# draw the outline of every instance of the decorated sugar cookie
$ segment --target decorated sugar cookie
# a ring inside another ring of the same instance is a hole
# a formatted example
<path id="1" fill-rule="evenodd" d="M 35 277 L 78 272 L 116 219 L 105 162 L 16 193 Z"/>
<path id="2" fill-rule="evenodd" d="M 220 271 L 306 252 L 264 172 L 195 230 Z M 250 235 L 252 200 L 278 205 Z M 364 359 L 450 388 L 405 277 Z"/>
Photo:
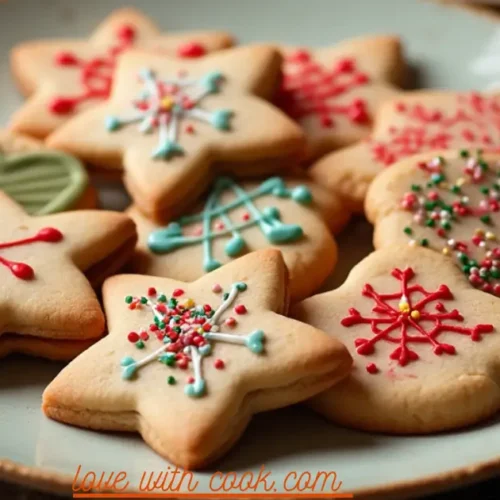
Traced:
<path id="1" fill-rule="evenodd" d="M 314 296 L 298 304 L 292 312 L 293 317 L 319 328 L 343 342 L 353 356 L 354 366 L 350 375 L 336 386 L 311 400 L 311 407 L 335 422 L 359 429 L 389 433 L 429 433 L 472 425 L 493 415 L 500 407 L 498 370 L 500 361 L 500 300 L 471 287 L 458 268 L 446 257 L 424 248 L 395 245 L 373 252 L 352 270 L 346 282 L 337 290 Z"/>
<path id="2" fill-rule="evenodd" d="M 36 140 L 14 133 L 0 130 L 0 189 L 22 206 L 31 215 L 42 215 L 71 209 L 96 207 L 97 199 L 96 192 L 89 182 L 88 176 L 84 167 L 75 157 L 59 152 L 47 150 L 43 145 Z"/>
<path id="3" fill-rule="evenodd" d="M 168 277 L 185 281 L 191 281 L 250 251 L 273 246 L 281 250 L 290 273 L 290 294 L 293 301 L 307 296 L 314 292 L 332 271 L 337 259 L 336 244 L 329 231 L 338 232 L 347 222 L 349 215 L 337 198 L 308 181 L 303 179 L 272 177 L 261 182 L 253 181 L 238 181 L 229 177 L 218 177 L 202 204 L 192 213 L 188 213 L 162 226 L 155 224 L 140 214 L 136 208 L 128 212 L 137 225 L 139 238 L 138 248 L 131 265 L 134 272 Z"/>
<path id="4" fill-rule="evenodd" d="M 278 81 L 281 59 L 279 53 L 271 46 L 246 46 L 211 55 L 195 61 L 179 60 L 133 51 L 128 52 L 120 59 L 113 94 L 108 102 L 76 117 L 49 138 L 48 143 L 52 146 L 72 153 L 100 167 L 118 171 L 124 168 L 126 186 L 139 209 L 151 219 L 167 219 L 206 189 L 217 168 L 239 175 L 255 176 L 291 167 L 304 150 L 304 137 L 299 127 L 281 111 L 259 97 L 270 97 Z"/>
<path id="5" fill-rule="evenodd" d="M 0 354 L 6 354 L 11 351 L 19 351 L 57 359 L 70 358 L 102 334 L 104 329 L 104 317 L 91 285 L 97 285 L 106 277 L 119 269 L 132 254 L 136 238 L 134 224 L 125 214 L 105 211 L 78 211 L 46 216 L 29 217 L 15 202 L 0 192 L 0 212 L 3 216 L 0 231 Z"/>
<path id="6" fill-rule="evenodd" d="M 500 296 L 500 154 L 485 154 L 480 151 L 463 149 L 424 154 L 404 160 L 380 175 L 371 186 L 366 199 L 367 216 L 375 225 L 374 245 L 379 248 L 397 243 L 428 247 L 450 257 L 462 271 L 472 285 L 484 291 Z"/>
<path id="7" fill-rule="evenodd" d="M 358 144 L 326 156 L 313 165 L 311 173 L 315 180 L 341 195 L 355 211 L 360 211 L 370 182 L 382 171 L 396 162 L 412 155 L 429 151 L 458 148 L 481 148 L 494 151 L 500 149 L 500 97 L 495 94 L 481 94 L 476 92 L 462 93 L 447 91 L 421 91 L 407 93 L 384 103 L 377 114 L 374 130 L 370 138 Z"/>
<path id="8" fill-rule="evenodd" d="M 37 137 L 44 138 L 75 115 L 92 107 L 110 96 L 116 62 L 118 57 L 127 50 L 137 47 L 154 52 L 185 58 L 197 58 L 209 52 L 227 47 L 232 44 L 232 38 L 228 34 L 220 32 L 204 32 L 161 34 L 153 21 L 134 9 L 124 8 L 111 13 L 98 27 L 88 39 L 64 39 L 42 40 L 26 42 L 14 47 L 11 54 L 12 70 L 22 92 L 30 98 L 13 117 L 11 125 L 14 130 Z"/>
<path id="9" fill-rule="evenodd" d="M 399 38 L 392 36 L 369 36 L 349 40 L 328 48 L 315 49 L 284 47 L 283 81 L 275 102 L 302 126 L 308 136 L 308 157 L 318 157 L 332 150 L 349 145 L 366 137 L 372 129 L 374 113 L 383 101 L 395 96 L 396 90 L 392 85 L 401 85 L 404 75 L 404 65 Z"/>
<path id="10" fill-rule="evenodd" d="M 206 465 L 227 452 L 242 434 L 252 414 L 288 405 L 307 398 L 329 387 L 346 374 L 351 366 L 350 356 L 340 343 L 314 328 L 282 316 L 287 310 L 287 271 L 279 251 L 268 249 L 245 256 L 191 283 L 156 277 L 125 275 L 112 277 L 104 284 L 103 295 L 109 334 L 64 369 L 46 389 L 43 396 L 43 410 L 49 417 L 69 424 L 101 430 L 136 431 L 159 454 L 179 466 L 191 469 Z"/>

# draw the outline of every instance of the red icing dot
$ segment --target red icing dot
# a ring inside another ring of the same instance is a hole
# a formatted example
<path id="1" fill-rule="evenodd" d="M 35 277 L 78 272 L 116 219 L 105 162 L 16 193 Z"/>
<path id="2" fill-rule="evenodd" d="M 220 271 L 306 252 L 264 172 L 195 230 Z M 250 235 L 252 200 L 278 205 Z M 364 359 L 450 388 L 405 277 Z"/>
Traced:
<path id="1" fill-rule="evenodd" d="M 242 304 L 238 304 L 240 305 L 235 306 L 234 310 L 236 314 L 237 314 L 241 315 L 246 313 L 247 311 L 246 307 Z"/>
<path id="2" fill-rule="evenodd" d="M 13 263 L 9 266 L 13 274 L 17 277 L 24 280 L 29 280 L 33 278 L 34 276 L 34 272 L 32 268 L 28 265 L 23 263 Z"/>
<path id="3" fill-rule="evenodd" d="M 155 294 L 157 293 L 155 288 L 153 287 L 149 287 L 147 293 L 149 297 L 157 295 Z"/>
<path id="4" fill-rule="evenodd" d="M 71 98 L 67 98 L 57 97 L 52 100 L 49 105 L 49 110 L 56 114 L 66 114 L 71 113 L 74 109 L 76 104 L 75 100 Z"/>
<path id="5" fill-rule="evenodd" d="M 180 289 L 175 289 L 173 293 L 174 298 L 175 297 L 179 297 L 183 295 L 184 294 L 184 290 Z"/>
<path id="6" fill-rule="evenodd" d="M 142 341 L 143 340 L 147 341 L 149 338 L 149 336 L 147 332 L 143 331 L 140 333 L 140 337 Z"/>
<path id="7" fill-rule="evenodd" d="M 140 338 L 138 333 L 134 332 L 130 332 L 127 337 L 130 342 L 132 343 L 136 343 Z"/>
<path id="8" fill-rule="evenodd" d="M 177 56 L 185 58 L 195 58 L 200 57 L 206 54 L 206 49 L 200 43 L 194 42 L 188 42 L 181 45 L 177 47 Z"/>
<path id="9" fill-rule="evenodd" d="M 372 374 L 376 374 L 378 371 L 378 369 L 375 363 L 370 363 L 366 365 L 366 369 L 368 373 Z"/>
<path id="10" fill-rule="evenodd" d="M 119 39 L 124 41 L 126 42 L 130 42 L 134 39 L 135 35 L 135 28 L 131 25 L 126 24 L 119 27 L 117 31 L 117 35 Z"/>
<path id="11" fill-rule="evenodd" d="M 37 239 L 41 241 L 48 242 L 56 242 L 60 241 L 63 237 L 62 233 L 58 230 L 54 228 L 48 227 L 40 230 L 37 234 Z"/>
<path id="12" fill-rule="evenodd" d="M 56 54 L 55 59 L 55 63 L 59 65 L 66 66 L 76 65 L 78 62 L 76 55 L 70 52 L 66 52 L 64 51 Z"/>
<path id="13" fill-rule="evenodd" d="M 192 126 L 194 125 L 187 125 L 185 128 L 186 133 L 193 134 L 195 131 L 194 127 Z"/>
<path id="14" fill-rule="evenodd" d="M 216 359 L 214 363 L 214 367 L 219 370 L 224 368 L 225 366 L 225 364 L 223 360 L 221 359 Z"/>

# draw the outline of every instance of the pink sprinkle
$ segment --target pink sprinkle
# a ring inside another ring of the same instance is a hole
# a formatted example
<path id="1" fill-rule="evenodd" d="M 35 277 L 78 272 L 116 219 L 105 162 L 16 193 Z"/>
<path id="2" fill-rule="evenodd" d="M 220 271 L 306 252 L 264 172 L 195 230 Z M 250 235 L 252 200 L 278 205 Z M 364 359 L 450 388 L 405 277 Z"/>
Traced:
<path id="1" fill-rule="evenodd" d="M 197 236 L 201 236 L 203 231 L 202 227 L 200 226 L 196 227 L 193 231 L 193 235 Z"/>
<path id="2" fill-rule="evenodd" d="M 220 284 L 214 284 L 212 287 L 212 292 L 216 293 L 220 293 L 222 292 L 222 288 Z"/>
<path id="3" fill-rule="evenodd" d="M 175 297 L 179 297 L 183 295 L 184 294 L 184 290 L 180 289 L 175 289 L 173 293 L 174 298 Z"/>
<path id="4" fill-rule="evenodd" d="M 219 222 L 215 224 L 215 228 L 218 230 L 222 230 L 225 229 L 225 225 L 221 222 Z"/>
<path id="5" fill-rule="evenodd" d="M 246 212 L 242 215 L 242 219 L 245 221 L 248 221 L 250 218 L 250 214 L 247 212 Z"/>
<path id="6" fill-rule="evenodd" d="M 191 376 L 187 378 L 187 383 L 190 384 L 194 383 L 195 380 L 194 377 Z"/>
<path id="7" fill-rule="evenodd" d="M 236 314 L 237 314 L 241 315 L 246 313 L 247 311 L 246 307 L 242 304 L 238 304 L 240 305 L 235 306 L 234 310 Z"/>
<path id="8" fill-rule="evenodd" d="M 235 326 L 237 322 L 235 318 L 231 317 L 230 317 L 225 320 L 225 324 L 230 327 L 234 327 Z"/>
<path id="9" fill-rule="evenodd" d="M 193 134 L 195 131 L 194 127 L 191 125 L 187 125 L 185 129 L 186 133 Z"/>

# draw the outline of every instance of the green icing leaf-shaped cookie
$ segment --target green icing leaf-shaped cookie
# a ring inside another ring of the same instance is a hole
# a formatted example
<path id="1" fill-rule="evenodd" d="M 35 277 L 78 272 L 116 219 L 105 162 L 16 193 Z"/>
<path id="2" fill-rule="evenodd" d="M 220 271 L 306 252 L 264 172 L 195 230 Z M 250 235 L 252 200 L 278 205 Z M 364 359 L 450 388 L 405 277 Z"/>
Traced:
<path id="1" fill-rule="evenodd" d="M 59 152 L 45 151 L 14 153 L 4 154 L 0 149 L 0 189 L 6 193 L 26 210 L 31 215 L 42 215 L 63 211 L 75 204 L 85 190 L 88 184 L 88 176 L 84 167 L 76 158 Z"/>

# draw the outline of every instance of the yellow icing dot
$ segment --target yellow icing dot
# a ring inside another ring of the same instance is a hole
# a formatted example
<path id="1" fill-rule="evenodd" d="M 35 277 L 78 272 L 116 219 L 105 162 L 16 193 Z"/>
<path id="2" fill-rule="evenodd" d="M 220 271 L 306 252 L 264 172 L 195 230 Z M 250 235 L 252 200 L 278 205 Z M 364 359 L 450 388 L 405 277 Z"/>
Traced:
<path id="1" fill-rule="evenodd" d="M 411 313 L 411 317 L 416 320 L 418 320 L 420 317 L 420 312 L 417 310 L 413 310 Z"/>
<path id="2" fill-rule="evenodd" d="M 442 249 L 442 254 L 447 256 L 450 255 L 450 249 L 446 247 Z"/>
<path id="3" fill-rule="evenodd" d="M 493 233 L 489 231 L 487 231 L 485 236 L 487 240 L 493 241 L 491 240 L 496 240 L 496 235 Z"/>
<path id="4" fill-rule="evenodd" d="M 188 308 L 189 308 L 193 307 L 195 303 L 194 303 L 193 299 L 189 298 L 183 303 L 183 307 Z"/>
<path id="5" fill-rule="evenodd" d="M 174 101 L 171 97 L 167 96 L 161 100 L 161 107 L 165 110 L 170 110 L 172 107 L 174 103 Z"/>
<path id="6" fill-rule="evenodd" d="M 462 177 L 461 177 L 457 179 L 456 184 L 459 188 L 460 187 L 465 183 L 465 179 Z"/>

